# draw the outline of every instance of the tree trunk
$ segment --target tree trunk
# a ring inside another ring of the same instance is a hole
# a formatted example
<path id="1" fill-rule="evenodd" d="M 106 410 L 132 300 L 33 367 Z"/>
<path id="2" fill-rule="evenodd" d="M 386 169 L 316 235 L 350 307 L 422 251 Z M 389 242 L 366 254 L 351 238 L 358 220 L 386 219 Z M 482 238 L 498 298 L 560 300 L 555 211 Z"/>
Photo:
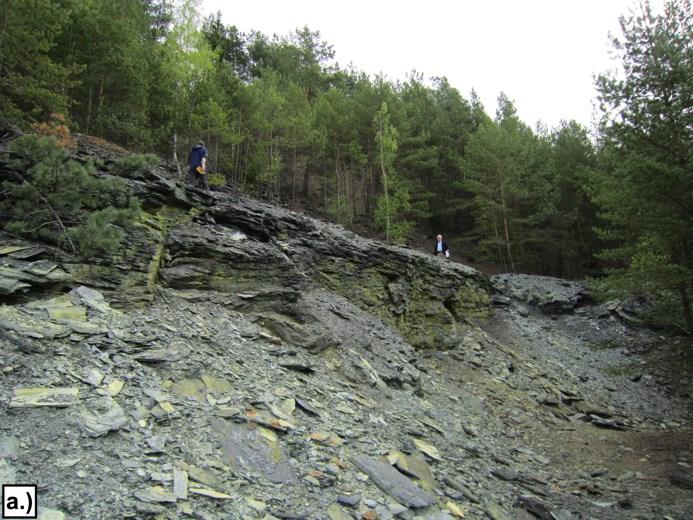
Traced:
<path id="1" fill-rule="evenodd" d="M 384 156 L 383 141 L 382 137 L 383 133 L 383 124 L 381 120 L 380 125 L 380 133 L 381 137 L 380 142 L 380 159 L 383 181 L 384 193 L 386 204 L 386 240 L 389 241 L 390 239 L 390 213 L 389 198 L 387 176 L 384 160 Z"/>
<path id="2" fill-rule="evenodd" d="M 308 200 L 309 186 L 309 178 L 310 180 L 309 166 L 307 160 L 304 169 L 303 181 L 302 190 L 302 196 L 305 202 Z"/>
<path id="3" fill-rule="evenodd" d="M 685 283 L 679 286 L 679 291 L 682 304 L 682 308 L 685 322 L 688 333 L 693 335 L 693 315 L 691 307 L 691 303 Z"/>
<path id="4" fill-rule="evenodd" d="M 94 86 L 90 86 L 89 90 L 88 109 L 86 121 L 86 134 L 89 135 L 90 133 L 90 126 L 92 109 L 93 87 Z"/>
<path id="5" fill-rule="evenodd" d="M 297 154 L 296 147 L 294 144 L 293 150 L 292 167 L 291 171 L 292 175 L 291 186 L 291 202 L 290 207 L 295 210 L 296 188 L 296 180 L 297 158 Z"/>
<path id="6" fill-rule="evenodd" d="M 492 215 L 494 230 L 496 241 L 495 239 L 496 244 L 497 256 L 499 264 L 503 267 L 503 270 L 507 270 L 506 263 L 504 258 L 502 254 L 501 245 L 501 240 L 500 233 L 498 228 L 498 224 L 495 211 L 493 211 Z"/>
<path id="7" fill-rule="evenodd" d="M 104 79 L 102 76 L 99 91 L 99 97 L 98 104 L 97 117 L 99 125 L 99 129 L 98 133 L 99 137 L 103 137 L 103 131 L 102 120 L 101 115 L 103 106 L 104 98 Z"/>
<path id="8" fill-rule="evenodd" d="M 173 159 L 174 163 L 176 166 L 178 177 L 182 179 L 183 177 L 182 171 L 178 160 L 177 153 L 177 134 L 174 130 L 173 139 Z"/>
<path id="9" fill-rule="evenodd" d="M 511 272 L 515 272 L 514 264 L 512 256 L 511 249 L 509 233 L 509 227 L 508 220 L 506 203 L 505 198 L 504 187 L 501 179 L 500 187 L 501 203 L 502 215 L 504 230 L 506 246 L 507 254 L 508 261 L 510 266 Z"/>

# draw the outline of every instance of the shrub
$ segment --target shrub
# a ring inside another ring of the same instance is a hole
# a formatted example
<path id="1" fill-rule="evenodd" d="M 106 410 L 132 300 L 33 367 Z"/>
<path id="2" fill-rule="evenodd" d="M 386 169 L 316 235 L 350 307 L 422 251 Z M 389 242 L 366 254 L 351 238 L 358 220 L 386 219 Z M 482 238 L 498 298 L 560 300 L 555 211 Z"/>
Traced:
<path id="1" fill-rule="evenodd" d="M 133 154 L 117 159 L 108 165 L 107 170 L 114 175 L 121 175 L 138 177 L 159 165 L 160 161 L 159 157 L 153 154 Z"/>
<path id="2" fill-rule="evenodd" d="M 209 174 L 208 182 L 210 187 L 222 187 L 226 185 L 226 178 L 223 174 L 214 172 Z"/>
<path id="3" fill-rule="evenodd" d="M 4 198 L 0 202 L 0 210 L 7 221 L 6 229 L 13 233 L 54 243 L 73 252 L 86 256 L 98 253 L 115 253 L 125 235 L 125 228 L 132 225 L 140 212 L 139 202 L 132 195 L 127 185 L 117 178 L 100 179 L 93 175 L 93 164 L 83 165 L 71 159 L 67 151 L 59 146 L 55 137 L 43 137 L 31 135 L 14 140 L 9 147 L 13 157 L 11 164 L 25 179 L 21 184 L 3 183 Z"/>

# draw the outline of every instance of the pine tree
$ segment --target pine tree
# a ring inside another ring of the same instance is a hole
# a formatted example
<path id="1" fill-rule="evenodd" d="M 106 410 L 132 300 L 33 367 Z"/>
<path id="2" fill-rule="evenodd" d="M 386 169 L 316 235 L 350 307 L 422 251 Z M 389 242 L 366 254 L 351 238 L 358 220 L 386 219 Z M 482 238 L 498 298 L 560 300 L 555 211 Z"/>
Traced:
<path id="1" fill-rule="evenodd" d="M 0 211 L 8 217 L 6 227 L 9 232 L 54 243 L 72 252 L 87 256 L 97 253 L 114 253 L 125 235 L 124 229 L 131 225 L 139 213 L 139 204 L 119 178 L 101 179 L 94 176 L 90 168 L 70 159 L 68 152 L 57 145 L 55 137 L 24 136 L 12 142 L 10 150 L 15 157 L 10 165 L 25 179 L 21 184 L 3 183 L 4 198 L 0 203 Z M 151 159 L 147 158 L 143 160 L 131 158 L 122 163 L 116 163 L 111 167 L 115 173 L 120 167 L 132 168 L 151 167 Z"/>
<path id="2" fill-rule="evenodd" d="M 693 317 L 691 306 L 693 286 L 693 140 L 693 13 L 688 0 L 674 0 L 666 3 L 662 14 L 655 15 L 647 1 L 641 4 L 638 12 L 621 18 L 622 37 L 614 39 L 613 44 L 623 66 L 624 78 L 602 75 L 596 80 L 603 116 L 602 129 L 605 164 L 604 173 L 596 178 L 596 199 L 608 224 L 601 234 L 613 247 L 603 256 L 616 263 L 610 277 L 611 285 L 649 294 L 663 303 L 678 295 L 681 320 L 689 332 L 693 333 Z"/>

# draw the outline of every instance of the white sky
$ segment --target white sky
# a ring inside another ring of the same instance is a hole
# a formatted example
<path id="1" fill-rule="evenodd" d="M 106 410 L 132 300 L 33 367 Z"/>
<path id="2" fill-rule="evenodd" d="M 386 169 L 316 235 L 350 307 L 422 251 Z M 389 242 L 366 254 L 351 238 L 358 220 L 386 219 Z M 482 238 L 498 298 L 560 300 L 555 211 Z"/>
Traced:
<path id="1" fill-rule="evenodd" d="M 594 97 L 593 74 L 617 68 L 609 55 L 608 31 L 619 34 L 618 17 L 638 5 L 634 0 L 368 0 L 333 1 L 327 0 L 202 0 L 203 14 L 221 11 L 224 24 L 235 25 L 244 33 L 253 29 L 268 34 L 284 35 L 305 24 L 335 48 L 337 61 L 343 68 L 351 62 L 356 69 L 372 74 L 383 72 L 390 80 L 403 79 L 414 68 L 426 77 L 444 76 L 467 98 L 472 88 L 476 90 L 490 116 L 495 114 L 497 96 L 502 89 L 514 102 L 521 118 L 532 127 L 540 120 L 552 127 L 562 119 L 573 119 L 590 127 L 594 114 L 593 103 Z M 652 6 L 659 7 L 663 0 L 652 0 Z"/>

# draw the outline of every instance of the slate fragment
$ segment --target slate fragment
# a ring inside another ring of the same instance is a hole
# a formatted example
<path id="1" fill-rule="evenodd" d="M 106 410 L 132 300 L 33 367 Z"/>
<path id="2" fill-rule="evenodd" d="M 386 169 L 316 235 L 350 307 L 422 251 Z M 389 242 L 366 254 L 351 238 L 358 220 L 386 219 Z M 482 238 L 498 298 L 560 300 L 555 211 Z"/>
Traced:
<path id="1" fill-rule="evenodd" d="M 388 464 L 364 455 L 356 455 L 352 460 L 355 465 L 362 471 L 371 477 L 376 485 L 399 502 L 404 505 L 411 508 L 422 508 L 427 507 L 434 503 L 435 498 L 432 494 L 421 489 L 405 476 Z"/>

